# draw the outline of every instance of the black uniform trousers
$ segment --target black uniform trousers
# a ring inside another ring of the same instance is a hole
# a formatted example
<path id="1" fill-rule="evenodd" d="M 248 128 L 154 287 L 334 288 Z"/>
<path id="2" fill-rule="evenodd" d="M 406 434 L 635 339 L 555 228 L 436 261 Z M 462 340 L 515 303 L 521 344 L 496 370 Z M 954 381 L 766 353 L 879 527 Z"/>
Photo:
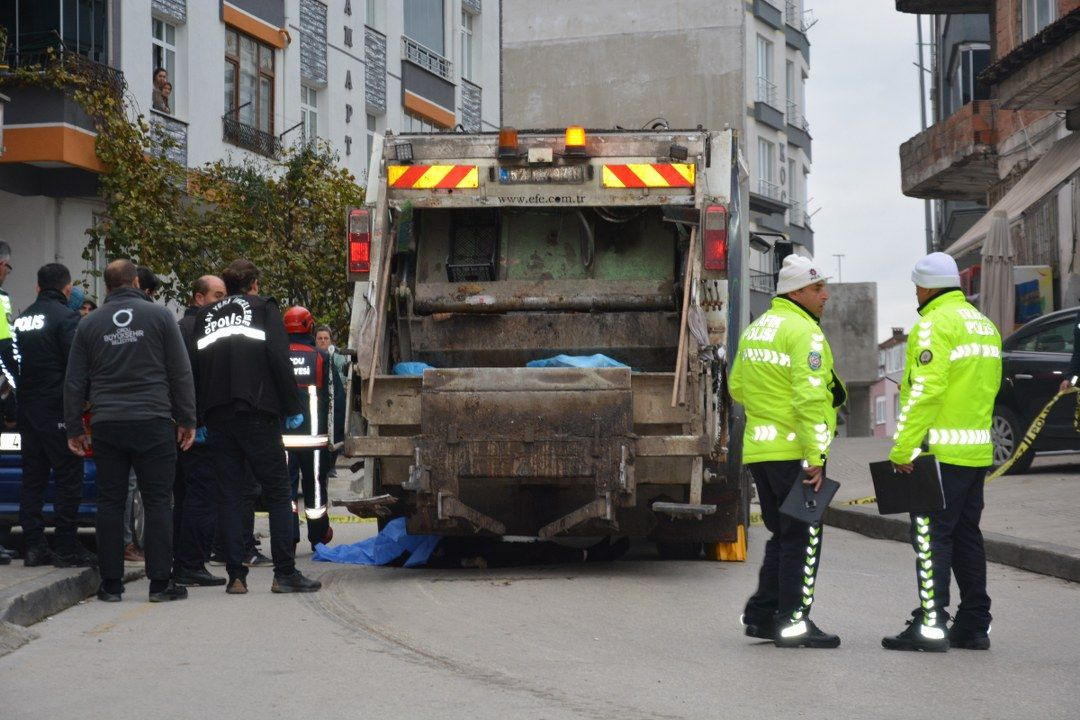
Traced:
<path id="1" fill-rule="evenodd" d="M 940 473 L 946 506 L 943 510 L 921 514 L 929 518 L 931 559 L 933 574 L 933 606 L 937 613 L 937 622 L 943 625 L 949 618 L 951 576 L 955 576 L 960 593 L 960 601 L 953 626 L 974 632 L 986 632 L 991 623 L 990 600 L 986 587 L 987 569 L 983 537 L 979 526 L 984 505 L 984 485 L 986 469 L 939 463 Z M 911 539 L 916 553 L 920 552 L 915 520 L 916 515 L 912 515 Z M 920 607 L 912 615 L 923 616 L 924 610 Z M 920 569 L 918 559 L 916 565 L 917 578 Z"/>
<path id="2" fill-rule="evenodd" d="M 813 598 L 813 586 L 821 554 L 821 528 L 800 522 L 780 513 L 779 509 L 791 488 L 805 477 L 800 460 L 752 463 L 747 465 L 755 481 L 764 525 L 772 534 L 766 544 L 757 590 L 745 605 L 744 620 L 747 624 L 767 625 L 773 622 L 786 624 L 794 621 L 796 613 L 801 613 L 800 617 L 808 615 Z"/>
<path id="3" fill-rule="evenodd" d="M 324 450 L 289 450 L 288 460 L 293 502 L 298 501 L 298 490 L 302 487 L 306 515 L 308 541 L 314 545 L 324 542 L 329 526 L 327 491 L 327 478 L 330 465 L 330 454 Z M 294 523 L 294 539 L 299 542 L 299 511 L 297 506 Z M 317 474 L 314 462 L 318 452 L 319 466 Z M 312 511 L 322 511 L 317 517 L 312 518 Z"/>
<path id="4" fill-rule="evenodd" d="M 246 577 L 247 569 L 243 564 L 245 551 L 243 525 L 251 484 L 246 473 L 249 466 L 262 491 L 262 497 L 269 516 L 271 551 L 276 576 L 290 575 L 295 571 L 289 474 L 281 434 L 280 420 L 276 416 L 257 411 L 235 411 L 210 416 L 207 421 L 208 443 L 214 452 L 221 493 L 218 527 L 225 555 L 227 572 L 230 578 Z"/>
<path id="5" fill-rule="evenodd" d="M 203 569 L 211 551 L 217 519 L 218 495 L 220 491 L 213 451 L 204 443 L 200 443 L 179 454 L 174 492 L 174 567 L 194 570 Z"/>
<path id="6" fill-rule="evenodd" d="M 19 516 L 27 548 L 45 546 L 43 508 L 51 472 L 54 480 L 53 499 L 56 532 L 54 549 L 61 554 L 70 554 L 78 550 L 76 521 L 84 483 L 84 460 L 69 450 L 61 413 L 52 402 L 46 407 L 39 407 L 31 401 L 26 401 L 18 409 L 18 427 L 21 437 L 22 476 Z"/>
<path id="7" fill-rule="evenodd" d="M 145 512 L 145 529 L 144 548 L 147 576 L 152 581 L 167 582 L 171 576 L 172 558 L 172 492 L 176 467 L 177 446 L 175 425 L 172 420 L 163 418 L 134 421 L 100 421 L 92 424 L 93 458 L 97 467 L 98 505 L 96 526 L 100 573 L 103 580 L 121 580 L 124 574 L 124 523 L 128 522 L 125 511 L 130 469 L 134 469 Z"/>

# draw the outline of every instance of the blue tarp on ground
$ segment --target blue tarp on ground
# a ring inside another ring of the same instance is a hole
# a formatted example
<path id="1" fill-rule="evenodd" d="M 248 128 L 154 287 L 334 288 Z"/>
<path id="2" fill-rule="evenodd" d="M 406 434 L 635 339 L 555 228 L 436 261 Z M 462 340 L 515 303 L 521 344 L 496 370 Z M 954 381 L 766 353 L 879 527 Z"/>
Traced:
<path id="1" fill-rule="evenodd" d="M 422 362 L 399 362 L 393 366 L 393 374 L 403 376 L 422 376 L 425 369 L 434 368 L 430 365 Z"/>
<path id="2" fill-rule="evenodd" d="M 376 536 L 352 544 L 329 547 L 320 543 L 316 547 L 313 559 L 317 561 L 364 565 L 385 565 L 394 561 L 407 552 L 411 554 L 403 566 L 414 567 L 425 565 L 441 538 L 437 536 L 411 536 L 405 531 L 405 518 L 396 518 L 388 523 Z"/>
<path id="3" fill-rule="evenodd" d="M 597 354 L 590 356 L 580 356 L 558 355 L 551 358 L 529 361 L 527 367 L 534 368 L 557 367 L 580 368 L 592 368 L 615 367 L 623 368 L 628 366 L 603 354 Z"/>

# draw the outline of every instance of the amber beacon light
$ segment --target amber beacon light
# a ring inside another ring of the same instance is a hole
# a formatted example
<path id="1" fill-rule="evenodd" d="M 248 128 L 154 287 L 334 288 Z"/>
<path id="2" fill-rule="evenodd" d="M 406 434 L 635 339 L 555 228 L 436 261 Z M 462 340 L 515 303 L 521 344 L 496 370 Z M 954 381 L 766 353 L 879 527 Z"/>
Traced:
<path id="1" fill-rule="evenodd" d="M 586 136 L 585 129 L 580 126 L 568 126 L 565 132 L 565 155 L 581 156 L 585 155 L 585 148 Z"/>

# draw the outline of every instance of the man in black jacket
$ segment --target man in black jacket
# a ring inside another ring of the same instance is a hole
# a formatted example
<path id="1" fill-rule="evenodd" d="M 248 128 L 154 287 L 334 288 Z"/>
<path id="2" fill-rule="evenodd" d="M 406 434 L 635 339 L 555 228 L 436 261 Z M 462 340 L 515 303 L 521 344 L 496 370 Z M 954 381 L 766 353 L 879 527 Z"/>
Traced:
<path id="1" fill-rule="evenodd" d="M 276 301 L 259 296 L 259 269 L 248 260 L 235 260 L 222 274 L 229 297 L 201 309 L 195 317 L 194 341 L 199 413 L 206 425 L 209 443 L 214 452 L 222 491 L 219 525 L 222 535 L 229 578 L 228 594 L 247 593 L 247 569 L 243 564 L 242 499 L 247 483 L 245 474 L 249 465 L 261 488 L 270 523 L 271 547 L 274 564 L 273 592 L 312 592 L 322 585 L 303 576 L 295 567 L 289 478 L 282 438 L 282 419 L 291 430 L 300 426 L 303 416 L 289 360 L 288 339 Z"/>
<path id="2" fill-rule="evenodd" d="M 123 590 L 123 520 L 129 470 L 134 467 L 146 514 L 145 553 L 151 603 L 186 598 L 187 589 L 172 582 L 172 519 L 171 498 L 178 446 L 187 451 L 195 437 L 195 397 L 188 354 L 174 316 L 166 308 L 154 305 L 138 287 L 136 266 L 128 260 L 116 260 L 107 266 L 104 275 L 108 295 L 101 308 L 87 316 L 77 328 L 68 363 L 64 397 L 64 410 L 69 448 L 82 457 L 91 445 L 81 423 L 84 405 L 89 400 L 98 489 L 97 540 L 102 584 L 98 592 L 99 600 L 120 601 Z"/>
<path id="3" fill-rule="evenodd" d="M 24 562 L 27 567 L 51 563 L 59 567 L 83 567 L 95 564 L 95 557 L 78 542 L 76 519 L 84 484 L 84 461 L 68 449 L 63 410 L 63 384 L 70 348 L 81 316 L 66 306 L 73 287 L 70 271 L 61 264 L 51 263 L 39 268 L 37 275 L 38 299 L 13 322 L 13 346 L 16 350 L 17 374 L 16 387 L 18 428 L 21 436 L 22 478 L 19 515 L 26 546 Z M 43 505 L 50 472 L 54 473 L 56 533 L 54 550 L 50 553 L 44 534 Z"/>
<path id="4" fill-rule="evenodd" d="M 173 580 L 181 585 L 213 586 L 226 584 L 225 578 L 213 575 L 204 567 L 212 546 L 217 514 L 216 497 L 219 485 L 213 452 L 206 443 L 205 428 L 198 428 L 195 442 L 189 450 L 180 453 L 173 493 L 174 497 L 174 563 Z M 192 301 L 179 321 L 180 330 L 189 352 L 194 343 L 195 316 L 201 308 L 215 303 L 226 296 L 225 284 L 220 277 L 207 275 L 195 280 L 192 289 Z"/>

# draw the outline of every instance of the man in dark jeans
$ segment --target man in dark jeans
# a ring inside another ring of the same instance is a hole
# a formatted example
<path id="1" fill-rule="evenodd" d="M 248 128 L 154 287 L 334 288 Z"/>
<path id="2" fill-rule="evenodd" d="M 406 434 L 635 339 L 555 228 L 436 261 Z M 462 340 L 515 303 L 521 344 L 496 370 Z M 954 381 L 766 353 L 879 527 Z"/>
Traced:
<path id="1" fill-rule="evenodd" d="M 259 484 L 270 520 L 271 547 L 274 564 L 273 592 L 310 592 L 318 590 L 322 584 L 304 577 L 295 567 L 289 478 L 282 438 L 282 420 L 289 429 L 297 429 L 304 419 L 289 360 L 288 341 L 280 311 L 273 299 L 259 296 L 259 269 L 248 260 L 235 260 L 222 274 L 229 297 L 201 309 L 196 316 L 193 347 L 200 419 L 204 418 L 210 446 L 214 450 L 223 499 L 219 515 L 229 581 L 226 592 L 240 595 L 247 592 L 242 523 L 243 496 L 249 483 L 244 474 L 249 466 Z"/>
<path id="2" fill-rule="evenodd" d="M 107 266 L 104 275 L 108 295 L 101 308 L 85 318 L 77 329 L 68 363 L 63 406 L 70 449 L 83 457 L 91 444 L 81 425 L 84 405 L 89 400 L 98 486 L 97 543 L 102 584 L 98 592 L 99 600 L 119 602 L 123 591 L 123 530 L 129 471 L 134 468 L 146 513 L 145 553 L 151 603 L 187 598 L 187 589 L 172 582 L 172 518 L 171 499 L 178 445 L 186 451 L 195 439 L 194 389 L 187 351 L 174 317 L 166 308 L 154 305 L 139 288 L 135 265 L 128 260 L 116 260 Z"/>
<path id="3" fill-rule="evenodd" d="M 17 410 L 23 472 L 20 496 L 20 520 L 26 545 L 23 562 L 27 566 L 54 564 L 58 567 L 83 567 L 96 564 L 96 557 L 78 543 L 76 518 L 83 491 L 84 461 L 68 449 L 63 418 L 63 384 L 70 348 L 81 316 L 66 306 L 72 289 L 71 272 L 61 264 L 49 263 L 39 269 L 37 275 L 38 298 L 13 323 L 14 346 L 17 350 Z M 42 511 L 51 472 L 54 476 L 55 544 L 52 552 L 46 543 Z"/>
<path id="4" fill-rule="evenodd" d="M 213 452 L 206 443 L 205 428 L 198 428 L 195 443 L 188 451 L 180 453 L 174 489 L 174 581 L 181 585 L 216 586 L 225 584 L 225 578 L 213 575 L 204 567 L 212 545 L 217 516 L 218 481 Z M 186 345 L 190 347 L 193 341 L 195 315 L 202 307 L 215 303 L 226 296 L 224 282 L 218 276 L 206 275 L 196 280 L 192 288 L 192 302 L 178 323 Z"/>

